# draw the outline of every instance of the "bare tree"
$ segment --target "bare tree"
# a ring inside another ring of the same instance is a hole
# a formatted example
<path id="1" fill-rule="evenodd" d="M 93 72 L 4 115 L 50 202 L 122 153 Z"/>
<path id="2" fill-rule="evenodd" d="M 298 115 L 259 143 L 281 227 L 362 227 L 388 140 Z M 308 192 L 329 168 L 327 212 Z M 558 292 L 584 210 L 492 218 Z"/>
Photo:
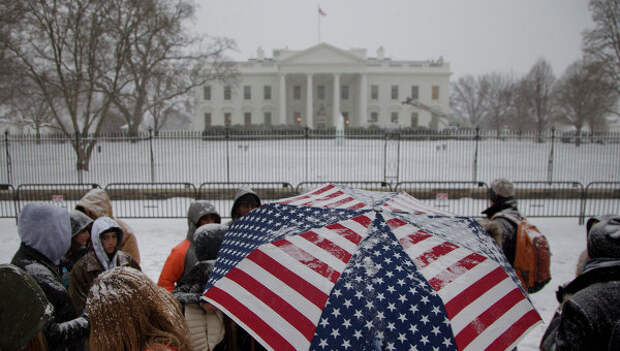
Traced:
<path id="1" fill-rule="evenodd" d="M 530 115 L 531 109 L 530 93 L 527 80 L 524 77 L 514 82 L 512 86 L 512 101 L 507 122 L 507 125 L 515 130 L 522 131 L 535 129 L 535 124 L 533 119 Z"/>
<path id="2" fill-rule="evenodd" d="M 224 38 L 212 38 L 190 35 L 184 25 L 194 17 L 194 6 L 188 0 L 148 0 L 136 2 L 117 1 L 127 7 L 126 11 L 134 15 L 134 25 L 126 28 L 120 26 L 116 36 L 128 38 L 130 54 L 122 73 L 123 80 L 121 94 L 115 95 L 114 104 L 127 123 L 129 135 L 136 135 L 146 113 L 150 112 L 155 121 L 159 121 L 163 112 L 179 103 L 180 98 L 186 98 L 192 89 L 214 79 L 224 79 L 234 73 L 233 66 L 224 63 L 224 53 L 234 47 L 234 42 Z M 155 125 L 156 132 L 159 126 Z"/>
<path id="3" fill-rule="evenodd" d="M 485 85 L 488 86 L 488 90 L 485 107 L 485 125 L 492 129 L 494 129 L 497 133 L 499 135 L 502 128 L 506 126 L 513 102 L 514 92 L 513 90 L 514 86 L 513 80 L 510 76 L 499 73 L 492 73 L 483 76 L 482 80 L 486 81 Z"/>
<path id="4" fill-rule="evenodd" d="M 529 93 L 527 97 L 530 103 L 529 114 L 534 118 L 535 128 L 539 136 L 539 141 L 541 141 L 543 132 L 551 122 L 553 115 L 553 105 L 552 94 L 553 86 L 556 80 L 551 66 L 545 59 L 539 59 L 531 69 L 525 78 L 525 87 Z"/>
<path id="5" fill-rule="evenodd" d="M 596 60 L 601 62 L 608 76 L 614 80 L 615 84 L 615 89 L 620 93 L 620 0 L 591 0 L 589 6 L 595 26 L 593 30 L 587 30 L 583 33 L 584 51 L 587 55 L 591 56 Z"/>
<path id="6" fill-rule="evenodd" d="M 603 63 L 599 61 L 591 62 L 584 59 L 575 62 L 568 67 L 565 73 L 557 83 L 554 92 L 560 118 L 575 127 L 576 133 L 575 143 L 578 147 L 581 143 L 582 128 L 587 124 L 590 128 L 591 132 L 595 132 L 598 126 L 604 124 L 605 117 L 614 106 L 618 98 L 613 79 L 609 77 Z"/>
<path id="7" fill-rule="evenodd" d="M 451 107 L 455 116 L 462 122 L 473 127 L 479 127 L 483 119 L 486 101 L 489 91 L 488 82 L 480 78 L 476 78 L 468 74 L 467 76 L 459 78 L 457 82 L 452 85 L 452 93 L 450 99 Z"/>

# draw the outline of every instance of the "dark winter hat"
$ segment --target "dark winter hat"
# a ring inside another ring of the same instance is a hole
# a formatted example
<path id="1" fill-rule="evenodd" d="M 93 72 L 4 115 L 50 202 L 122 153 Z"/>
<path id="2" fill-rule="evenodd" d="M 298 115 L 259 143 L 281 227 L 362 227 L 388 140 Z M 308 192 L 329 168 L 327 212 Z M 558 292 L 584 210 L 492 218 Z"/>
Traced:
<path id="1" fill-rule="evenodd" d="M 32 276 L 20 268 L 10 264 L 0 264 L 0 300 L 0 343 L 0 350 L 17 350 L 21 349 L 42 330 L 51 318 L 54 309 L 47 299 L 45 294 Z"/>
<path id="2" fill-rule="evenodd" d="M 499 197 L 507 199 L 508 198 L 513 198 L 515 195 L 514 184 L 505 178 L 498 178 L 492 182 L 489 190 L 490 198 L 495 201 Z"/>
<path id="3" fill-rule="evenodd" d="M 199 261 L 210 260 L 216 259 L 219 250 L 223 241 L 227 226 L 213 223 L 214 224 L 206 224 L 201 226 L 195 231 L 193 241 L 194 239 L 194 243 L 196 256 Z"/>
<path id="4" fill-rule="evenodd" d="M 83 212 L 76 210 L 71 210 L 69 211 L 71 226 L 71 233 L 72 237 L 85 230 L 89 225 L 93 223 L 93 220 Z"/>
<path id="5" fill-rule="evenodd" d="M 599 217 L 600 221 L 592 226 L 588 234 L 588 241 L 587 245 L 589 258 L 620 258 L 620 215 L 607 215 Z"/>

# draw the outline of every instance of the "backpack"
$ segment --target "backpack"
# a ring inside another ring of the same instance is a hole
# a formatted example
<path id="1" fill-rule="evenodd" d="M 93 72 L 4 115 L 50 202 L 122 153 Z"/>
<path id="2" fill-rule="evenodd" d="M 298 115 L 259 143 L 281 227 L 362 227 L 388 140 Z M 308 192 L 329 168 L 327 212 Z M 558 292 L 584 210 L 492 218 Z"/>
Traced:
<path id="1" fill-rule="evenodd" d="M 516 236 L 515 238 L 516 242 L 515 257 L 513 267 L 523 286 L 529 293 L 534 293 L 540 290 L 551 280 L 550 265 L 550 252 L 548 240 L 540 231 L 536 226 L 530 223 L 525 219 L 520 219 L 514 216 L 503 213 L 498 213 L 492 218 L 494 219 L 499 217 L 504 218 L 517 225 Z"/>

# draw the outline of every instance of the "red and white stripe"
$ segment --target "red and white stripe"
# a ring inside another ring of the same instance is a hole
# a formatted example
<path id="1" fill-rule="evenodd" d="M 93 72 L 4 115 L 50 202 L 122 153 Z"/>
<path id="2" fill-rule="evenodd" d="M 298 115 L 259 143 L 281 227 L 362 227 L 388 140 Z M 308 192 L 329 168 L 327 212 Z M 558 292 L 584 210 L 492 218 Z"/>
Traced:
<path id="1" fill-rule="evenodd" d="M 541 321 L 540 316 L 518 286 L 497 262 L 482 255 L 441 239 L 399 219 L 386 214 L 386 221 L 419 271 L 443 300 L 459 350 L 504 350 L 516 344 L 519 338 Z"/>
<path id="2" fill-rule="evenodd" d="M 224 311 L 255 338 L 271 348 L 280 350 L 309 348 L 323 309 L 331 291 L 359 244 L 365 237 L 374 217 L 373 211 L 368 216 L 364 215 L 260 246 L 252 252 L 205 293 L 207 300 L 218 308 Z"/>
<path id="3" fill-rule="evenodd" d="M 311 192 L 294 197 L 283 199 L 276 203 L 301 206 L 328 208 L 336 208 L 357 209 L 369 208 L 371 207 L 361 201 L 357 200 L 349 194 L 345 193 L 342 189 L 335 185 L 331 184 L 326 184 Z"/>
<path id="4" fill-rule="evenodd" d="M 384 203 L 383 206 L 392 211 L 397 212 L 407 212 L 417 214 L 431 214 L 447 216 L 453 217 L 456 215 L 449 212 L 439 210 L 420 201 L 414 197 L 404 192 L 402 192 L 397 195 Z"/>

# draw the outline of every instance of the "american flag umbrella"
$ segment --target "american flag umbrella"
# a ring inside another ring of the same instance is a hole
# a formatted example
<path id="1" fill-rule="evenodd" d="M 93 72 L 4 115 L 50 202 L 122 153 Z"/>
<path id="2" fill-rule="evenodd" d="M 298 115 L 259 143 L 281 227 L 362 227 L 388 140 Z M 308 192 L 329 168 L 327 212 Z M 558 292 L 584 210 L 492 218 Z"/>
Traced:
<path id="1" fill-rule="evenodd" d="M 405 193 L 371 192 L 327 184 L 306 194 L 264 205 L 230 226 L 204 294 L 207 300 L 225 313 L 269 350 L 504 350 L 514 347 L 522 336 L 542 320 L 497 245 L 472 218 L 457 216 L 431 208 Z"/>

